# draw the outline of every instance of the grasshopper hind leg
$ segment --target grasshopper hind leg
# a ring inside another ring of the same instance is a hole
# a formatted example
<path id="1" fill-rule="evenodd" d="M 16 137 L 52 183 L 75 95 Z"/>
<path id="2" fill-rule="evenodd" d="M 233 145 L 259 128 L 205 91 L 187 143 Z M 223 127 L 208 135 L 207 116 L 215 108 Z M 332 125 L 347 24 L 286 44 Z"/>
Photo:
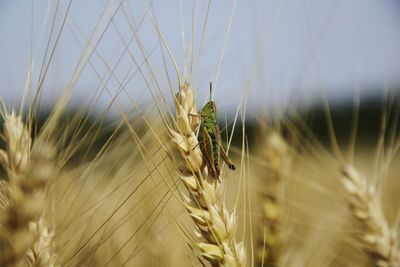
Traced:
<path id="1" fill-rule="evenodd" d="M 226 154 L 226 153 L 222 147 L 222 146 L 219 145 L 220 154 L 222 158 L 225 162 L 227 164 L 228 168 L 232 170 L 236 170 L 236 166 L 231 162 Z"/>
<path id="2" fill-rule="evenodd" d="M 227 163 L 227 164 L 229 168 L 229 169 L 234 170 L 236 170 L 236 166 L 235 165 L 231 163 Z"/>

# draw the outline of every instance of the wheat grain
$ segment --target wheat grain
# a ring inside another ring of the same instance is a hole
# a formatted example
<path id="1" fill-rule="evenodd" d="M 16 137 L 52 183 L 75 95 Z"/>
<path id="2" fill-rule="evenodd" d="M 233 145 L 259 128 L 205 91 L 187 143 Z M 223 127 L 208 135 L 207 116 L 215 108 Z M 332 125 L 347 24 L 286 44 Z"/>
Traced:
<path id="1" fill-rule="evenodd" d="M 201 252 L 202 256 L 214 266 L 245 266 L 245 255 L 243 243 L 235 241 L 235 235 L 237 224 L 237 220 L 235 212 L 229 213 L 225 206 L 223 198 L 224 185 L 223 182 L 216 181 L 208 172 L 202 153 L 198 145 L 198 140 L 196 136 L 196 131 L 199 125 L 200 121 L 196 116 L 189 116 L 189 114 L 197 114 L 190 85 L 187 83 L 180 87 L 175 99 L 176 116 L 177 130 L 171 130 L 171 135 L 173 140 L 181 154 L 185 162 L 183 169 L 179 171 L 179 176 L 184 183 L 189 193 L 190 197 L 184 197 L 186 209 L 197 226 L 196 234 L 198 238 L 197 246 Z"/>

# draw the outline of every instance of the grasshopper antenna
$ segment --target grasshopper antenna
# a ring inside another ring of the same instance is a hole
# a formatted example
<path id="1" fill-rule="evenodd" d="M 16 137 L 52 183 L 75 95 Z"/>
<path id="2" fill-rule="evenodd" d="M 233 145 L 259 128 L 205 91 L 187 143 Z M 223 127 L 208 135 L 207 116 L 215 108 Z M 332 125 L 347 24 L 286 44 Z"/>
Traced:
<path id="1" fill-rule="evenodd" d="M 212 101 L 212 82 L 209 83 L 210 97 L 210 101 Z"/>

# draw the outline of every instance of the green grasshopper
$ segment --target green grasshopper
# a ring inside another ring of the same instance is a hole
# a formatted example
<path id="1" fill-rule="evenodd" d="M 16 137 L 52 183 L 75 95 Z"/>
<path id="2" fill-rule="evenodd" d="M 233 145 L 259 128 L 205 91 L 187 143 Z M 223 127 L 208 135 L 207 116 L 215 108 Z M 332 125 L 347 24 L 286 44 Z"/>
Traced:
<path id="1" fill-rule="evenodd" d="M 234 164 L 230 161 L 225 151 L 222 146 L 220 129 L 217 123 L 217 115 L 216 104 L 211 99 L 212 84 L 210 82 L 210 100 L 203 108 L 200 112 L 200 116 L 195 115 L 191 114 L 190 115 L 198 117 L 201 119 L 200 133 L 199 140 L 200 147 L 209 168 L 213 177 L 218 180 L 220 175 L 219 160 L 221 156 L 222 158 L 231 170 L 235 170 L 236 168 Z"/>

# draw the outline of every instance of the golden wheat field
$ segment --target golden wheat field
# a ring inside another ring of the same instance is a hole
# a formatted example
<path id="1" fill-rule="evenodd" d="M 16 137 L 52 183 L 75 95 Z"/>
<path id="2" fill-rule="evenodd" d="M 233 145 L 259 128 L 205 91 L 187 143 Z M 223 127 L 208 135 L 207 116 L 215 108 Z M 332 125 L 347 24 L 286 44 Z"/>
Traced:
<path id="1" fill-rule="evenodd" d="M 398 133 L 400 108 L 397 86 L 380 85 L 372 105 L 365 100 L 357 83 L 351 85 L 343 98 L 349 105 L 331 99 L 328 86 L 323 85 L 323 62 L 318 69 L 318 37 L 312 34 L 313 27 L 320 24 L 312 15 L 317 2 L 305 1 L 301 6 L 312 11 L 305 18 L 305 39 L 312 44 L 309 54 L 316 69 L 317 88 L 313 95 L 303 94 L 301 102 L 295 99 L 309 70 L 297 69 L 295 81 L 275 81 L 270 76 L 284 76 L 288 61 L 276 59 L 273 43 L 296 2 L 292 1 L 169 1 L 137 0 L 89 1 L 56 0 L 52 1 L 15 1 L 15 8 L 20 16 L 14 16 L 6 3 L 0 3 L 0 15 L 15 23 L 13 33 L 24 42 L 1 54 L 5 63 L 9 54 L 18 55 L 17 82 L 0 87 L 1 138 L 0 151 L 0 266 L 206 266 L 333 267 L 368 266 L 391 267 L 400 266 L 399 228 L 400 220 L 399 144 Z M 256 24 L 247 28 L 246 20 L 240 16 L 251 5 Z M 248 33 L 251 27 L 255 32 L 253 47 L 246 45 L 247 36 L 239 38 L 237 34 L 243 30 Z M 277 83 L 287 83 L 291 89 L 285 94 Z M 268 64 L 274 64 L 281 72 L 269 69 Z M 232 45 L 243 46 L 241 51 L 233 49 Z M 325 24 L 322 33 L 330 34 Z"/>

